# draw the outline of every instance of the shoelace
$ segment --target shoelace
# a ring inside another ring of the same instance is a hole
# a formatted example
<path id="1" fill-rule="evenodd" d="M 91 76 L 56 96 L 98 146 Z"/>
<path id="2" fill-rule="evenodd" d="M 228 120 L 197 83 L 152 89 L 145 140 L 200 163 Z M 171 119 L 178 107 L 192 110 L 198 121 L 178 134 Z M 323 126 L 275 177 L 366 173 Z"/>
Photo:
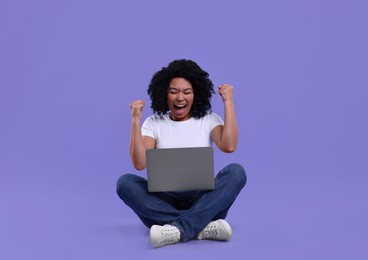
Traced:
<path id="1" fill-rule="evenodd" d="M 209 225 L 211 226 L 207 226 L 204 231 L 203 230 L 205 236 L 208 237 L 216 237 L 220 236 L 218 234 L 218 230 L 216 225 Z"/>
<path id="2" fill-rule="evenodd" d="M 177 240 L 178 236 L 178 231 L 177 231 L 174 229 L 168 228 L 170 229 L 165 229 L 161 230 L 162 237 L 162 241 L 161 239 L 160 244 L 168 242 L 175 242 Z M 169 233 L 166 233 L 167 232 Z"/>

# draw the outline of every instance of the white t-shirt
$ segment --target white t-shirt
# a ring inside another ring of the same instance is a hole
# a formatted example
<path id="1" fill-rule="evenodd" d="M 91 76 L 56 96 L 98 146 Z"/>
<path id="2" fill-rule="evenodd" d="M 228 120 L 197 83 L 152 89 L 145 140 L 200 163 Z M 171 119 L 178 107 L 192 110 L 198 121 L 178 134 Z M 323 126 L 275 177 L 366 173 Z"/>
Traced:
<path id="1" fill-rule="evenodd" d="M 157 115 L 152 115 L 145 120 L 141 128 L 143 136 L 150 136 L 156 140 L 156 148 L 176 148 L 199 147 L 206 147 L 213 146 L 213 141 L 211 137 L 211 132 L 213 128 L 219 125 L 223 125 L 224 123 L 221 117 L 214 113 L 207 113 L 204 117 L 198 118 L 193 118 L 183 121 L 172 121 L 168 113 L 161 118 Z"/>

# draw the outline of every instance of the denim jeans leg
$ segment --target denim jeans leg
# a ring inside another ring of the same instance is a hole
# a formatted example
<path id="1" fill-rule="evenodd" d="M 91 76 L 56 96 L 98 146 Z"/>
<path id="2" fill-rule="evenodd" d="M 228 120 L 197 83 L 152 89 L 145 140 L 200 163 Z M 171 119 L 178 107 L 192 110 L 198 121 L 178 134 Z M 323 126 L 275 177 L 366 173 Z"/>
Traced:
<path id="1" fill-rule="evenodd" d="M 178 216 L 171 224 L 178 227 L 182 232 L 182 240 L 185 241 L 192 239 L 211 221 L 218 217 L 226 217 L 227 212 L 246 183 L 247 180 L 244 168 L 238 164 L 234 163 L 227 166 L 218 173 L 215 179 L 215 190 L 205 192 L 193 205 L 188 211 Z"/>
<path id="2" fill-rule="evenodd" d="M 132 174 L 126 174 L 121 176 L 118 180 L 117 185 L 117 193 L 122 200 L 134 211 L 145 225 L 149 228 L 154 224 L 161 225 L 167 224 L 172 222 L 180 215 L 186 211 L 179 211 L 167 201 L 160 196 L 159 193 L 152 193 L 148 191 L 147 184 L 147 180 L 139 176 Z"/>

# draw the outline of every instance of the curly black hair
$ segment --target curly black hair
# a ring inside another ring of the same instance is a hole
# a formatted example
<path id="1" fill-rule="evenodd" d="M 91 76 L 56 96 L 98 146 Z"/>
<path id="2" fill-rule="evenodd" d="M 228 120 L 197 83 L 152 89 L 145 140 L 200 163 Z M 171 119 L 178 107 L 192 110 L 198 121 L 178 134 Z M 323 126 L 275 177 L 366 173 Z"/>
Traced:
<path id="1" fill-rule="evenodd" d="M 209 75 L 206 71 L 202 70 L 198 64 L 191 60 L 182 59 L 170 62 L 168 66 L 155 73 L 152 78 L 147 91 L 152 102 L 151 107 L 155 113 L 161 116 L 167 113 L 169 109 L 167 102 L 167 95 L 170 82 L 173 78 L 183 78 L 190 82 L 193 88 L 194 98 L 190 113 L 192 117 L 197 118 L 205 116 L 208 111 L 211 111 L 211 100 L 212 94 L 215 94 L 212 81 L 209 79 Z"/>

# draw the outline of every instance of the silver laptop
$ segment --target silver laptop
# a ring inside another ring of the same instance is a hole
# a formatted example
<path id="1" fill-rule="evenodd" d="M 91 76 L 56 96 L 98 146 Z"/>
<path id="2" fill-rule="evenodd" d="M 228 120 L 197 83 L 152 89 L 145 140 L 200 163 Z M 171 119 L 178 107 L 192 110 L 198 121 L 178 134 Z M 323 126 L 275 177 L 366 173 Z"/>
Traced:
<path id="1" fill-rule="evenodd" d="M 214 190 L 214 164 L 213 147 L 196 147 L 194 148 L 177 148 L 155 149 L 150 149 L 146 150 L 148 189 L 151 192 L 173 191 L 196 190 Z"/>

